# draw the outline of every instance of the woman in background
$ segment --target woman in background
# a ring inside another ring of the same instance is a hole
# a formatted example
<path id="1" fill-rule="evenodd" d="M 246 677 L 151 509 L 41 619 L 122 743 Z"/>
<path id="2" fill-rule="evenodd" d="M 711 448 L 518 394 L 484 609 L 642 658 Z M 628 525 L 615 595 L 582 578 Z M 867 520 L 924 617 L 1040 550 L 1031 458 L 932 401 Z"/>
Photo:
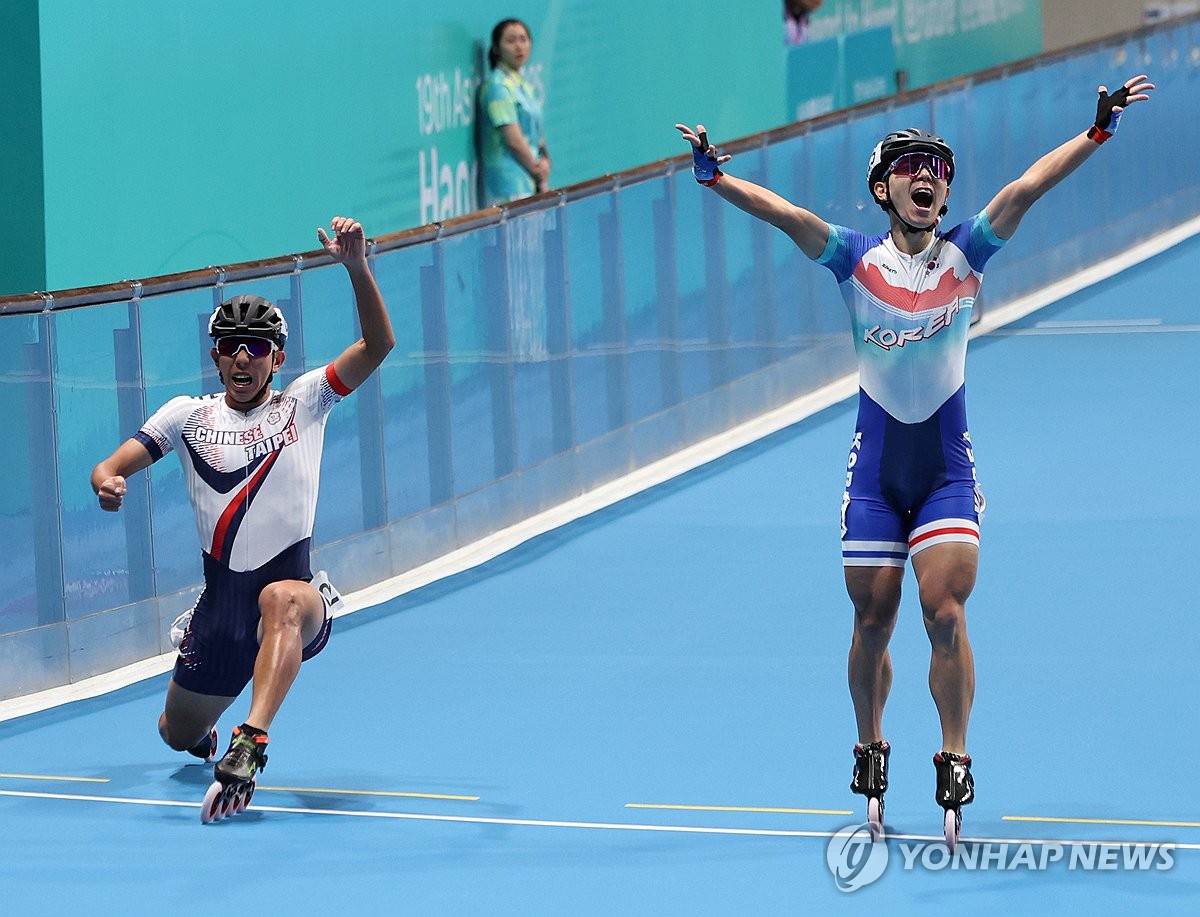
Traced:
<path id="1" fill-rule="evenodd" d="M 548 189 L 551 164 L 542 130 L 542 109 L 532 87 L 521 73 L 530 56 L 533 41 L 526 23 L 516 19 L 504 19 L 493 28 L 488 56 L 492 72 L 480 89 L 481 125 L 481 154 L 485 206 L 491 206 L 531 196 Z"/>
<path id="2" fill-rule="evenodd" d="M 785 41 L 787 45 L 794 45 L 802 43 L 808 39 L 810 17 L 822 4 L 824 0 L 783 0 L 783 12 Z"/>

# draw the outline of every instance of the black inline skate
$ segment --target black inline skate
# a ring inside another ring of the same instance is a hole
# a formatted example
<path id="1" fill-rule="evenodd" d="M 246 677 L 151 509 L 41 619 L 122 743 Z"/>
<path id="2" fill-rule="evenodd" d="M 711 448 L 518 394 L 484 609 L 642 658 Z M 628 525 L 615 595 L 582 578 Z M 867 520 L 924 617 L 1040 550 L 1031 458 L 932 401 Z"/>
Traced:
<path id="1" fill-rule="evenodd" d="M 969 755 L 940 751 L 933 758 L 937 777 L 936 800 L 944 810 L 944 835 L 948 850 L 953 853 L 959 841 L 962 821 L 961 807 L 974 801 L 974 785 L 970 768 L 972 761 Z"/>
<path id="2" fill-rule="evenodd" d="M 234 729 L 229 749 L 214 767 L 214 782 L 210 785 L 201 807 L 201 821 L 204 825 L 245 811 L 253 797 L 258 773 L 265 768 L 267 761 L 266 749 L 268 740 L 266 733 L 248 733 L 239 727 Z"/>
<path id="3" fill-rule="evenodd" d="M 218 734 L 215 727 L 210 730 L 209 734 L 194 746 L 188 750 L 188 753 L 202 760 L 206 763 L 211 763 L 215 762 L 218 748 Z"/>
<path id="4" fill-rule="evenodd" d="M 864 744 L 854 745 L 855 765 L 850 788 L 852 792 L 867 797 L 867 821 L 873 839 L 878 840 L 884 837 L 884 795 L 888 786 L 888 759 L 890 752 L 890 746 L 885 740 Z"/>

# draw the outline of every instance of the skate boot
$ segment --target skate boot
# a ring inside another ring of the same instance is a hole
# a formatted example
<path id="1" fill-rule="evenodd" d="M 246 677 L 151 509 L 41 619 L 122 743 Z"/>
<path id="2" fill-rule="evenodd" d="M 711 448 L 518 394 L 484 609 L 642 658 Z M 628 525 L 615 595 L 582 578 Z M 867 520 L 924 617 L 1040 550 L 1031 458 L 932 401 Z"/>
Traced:
<path id="1" fill-rule="evenodd" d="M 265 733 L 249 734 L 239 727 L 233 730 L 233 736 L 227 752 L 214 766 L 214 782 L 210 785 L 201 807 L 201 820 L 204 824 L 244 812 L 253 797 L 258 773 L 265 768 L 267 761 L 266 748 L 269 739 Z"/>
<path id="2" fill-rule="evenodd" d="M 949 850 L 952 854 L 958 843 L 961 831 L 961 807 L 974 801 L 974 786 L 970 768 L 972 762 L 969 755 L 940 751 L 933 758 L 937 777 L 936 800 L 944 810 L 944 837 Z"/>
<path id="3" fill-rule="evenodd" d="M 867 797 L 867 821 L 873 839 L 878 840 L 884 837 L 884 794 L 888 787 L 887 769 L 891 746 L 885 741 L 880 740 L 866 745 L 858 744 L 854 745 L 855 765 L 850 788 L 852 792 Z"/>
<path id="4" fill-rule="evenodd" d="M 188 750 L 188 753 L 202 760 L 206 763 L 211 763 L 215 761 L 218 747 L 218 733 L 214 726 L 209 734 L 194 746 Z"/>

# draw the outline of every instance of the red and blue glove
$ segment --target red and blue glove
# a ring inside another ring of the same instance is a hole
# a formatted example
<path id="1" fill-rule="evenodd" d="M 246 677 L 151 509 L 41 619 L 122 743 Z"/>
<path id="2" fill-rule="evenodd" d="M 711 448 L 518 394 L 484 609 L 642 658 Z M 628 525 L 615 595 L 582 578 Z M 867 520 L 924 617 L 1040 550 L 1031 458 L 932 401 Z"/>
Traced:
<path id="1" fill-rule="evenodd" d="M 693 146 L 693 173 L 698 183 L 708 186 L 715 185 L 723 175 L 717 166 L 718 160 L 708 142 L 706 131 L 701 131 L 699 135 L 700 146 Z"/>
<path id="2" fill-rule="evenodd" d="M 1099 92 L 1096 121 L 1088 131 L 1087 136 L 1098 144 L 1102 144 L 1109 139 L 1116 131 L 1124 108 L 1128 101 L 1130 91 L 1127 87 L 1123 86 L 1115 92 L 1110 94 L 1104 91 Z M 1114 111 L 1115 107 L 1120 107 L 1122 111 Z"/>

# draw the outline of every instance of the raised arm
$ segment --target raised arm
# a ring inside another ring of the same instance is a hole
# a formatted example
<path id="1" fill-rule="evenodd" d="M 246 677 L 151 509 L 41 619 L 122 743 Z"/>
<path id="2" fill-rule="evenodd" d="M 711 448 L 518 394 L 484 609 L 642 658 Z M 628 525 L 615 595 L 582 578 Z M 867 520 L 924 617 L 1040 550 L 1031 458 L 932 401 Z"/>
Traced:
<path id="1" fill-rule="evenodd" d="M 683 124 L 675 124 L 684 138 L 693 148 L 694 174 L 699 182 L 710 187 L 720 196 L 738 208 L 782 230 L 810 258 L 815 259 L 823 253 L 828 242 L 830 229 L 828 223 L 811 212 L 793 204 L 774 192 L 755 183 L 723 173 L 718 167 L 731 159 L 731 155 L 719 155 L 716 148 L 708 145 L 704 125 L 698 125 L 693 129 Z"/>
<path id="2" fill-rule="evenodd" d="M 1149 91 L 1155 88 L 1144 74 L 1130 78 L 1115 92 L 1109 95 L 1105 86 L 1099 87 L 1097 118 L 1093 126 L 1041 157 L 1020 177 L 1004 187 L 987 206 L 986 211 L 993 229 L 1000 238 L 1010 238 L 1031 206 L 1047 192 L 1078 168 L 1116 131 L 1122 113 L 1128 105 L 1150 99 Z"/>
<path id="3" fill-rule="evenodd" d="M 123 442 L 114 453 L 94 467 L 91 476 L 91 485 L 98 498 L 100 507 L 105 511 L 116 512 L 121 508 L 126 491 L 126 478 L 152 464 L 152 457 L 144 445 L 136 439 L 130 439 Z"/>
<path id="4" fill-rule="evenodd" d="M 351 390 L 356 389 L 383 361 L 395 344 L 395 337 L 382 296 L 367 263 L 365 235 L 361 224 L 349 218 L 335 216 L 330 224 L 335 236 L 331 239 L 322 227 L 317 229 L 318 237 L 327 252 L 347 269 L 351 281 L 363 336 L 334 360 L 334 369 L 339 379 Z"/>

